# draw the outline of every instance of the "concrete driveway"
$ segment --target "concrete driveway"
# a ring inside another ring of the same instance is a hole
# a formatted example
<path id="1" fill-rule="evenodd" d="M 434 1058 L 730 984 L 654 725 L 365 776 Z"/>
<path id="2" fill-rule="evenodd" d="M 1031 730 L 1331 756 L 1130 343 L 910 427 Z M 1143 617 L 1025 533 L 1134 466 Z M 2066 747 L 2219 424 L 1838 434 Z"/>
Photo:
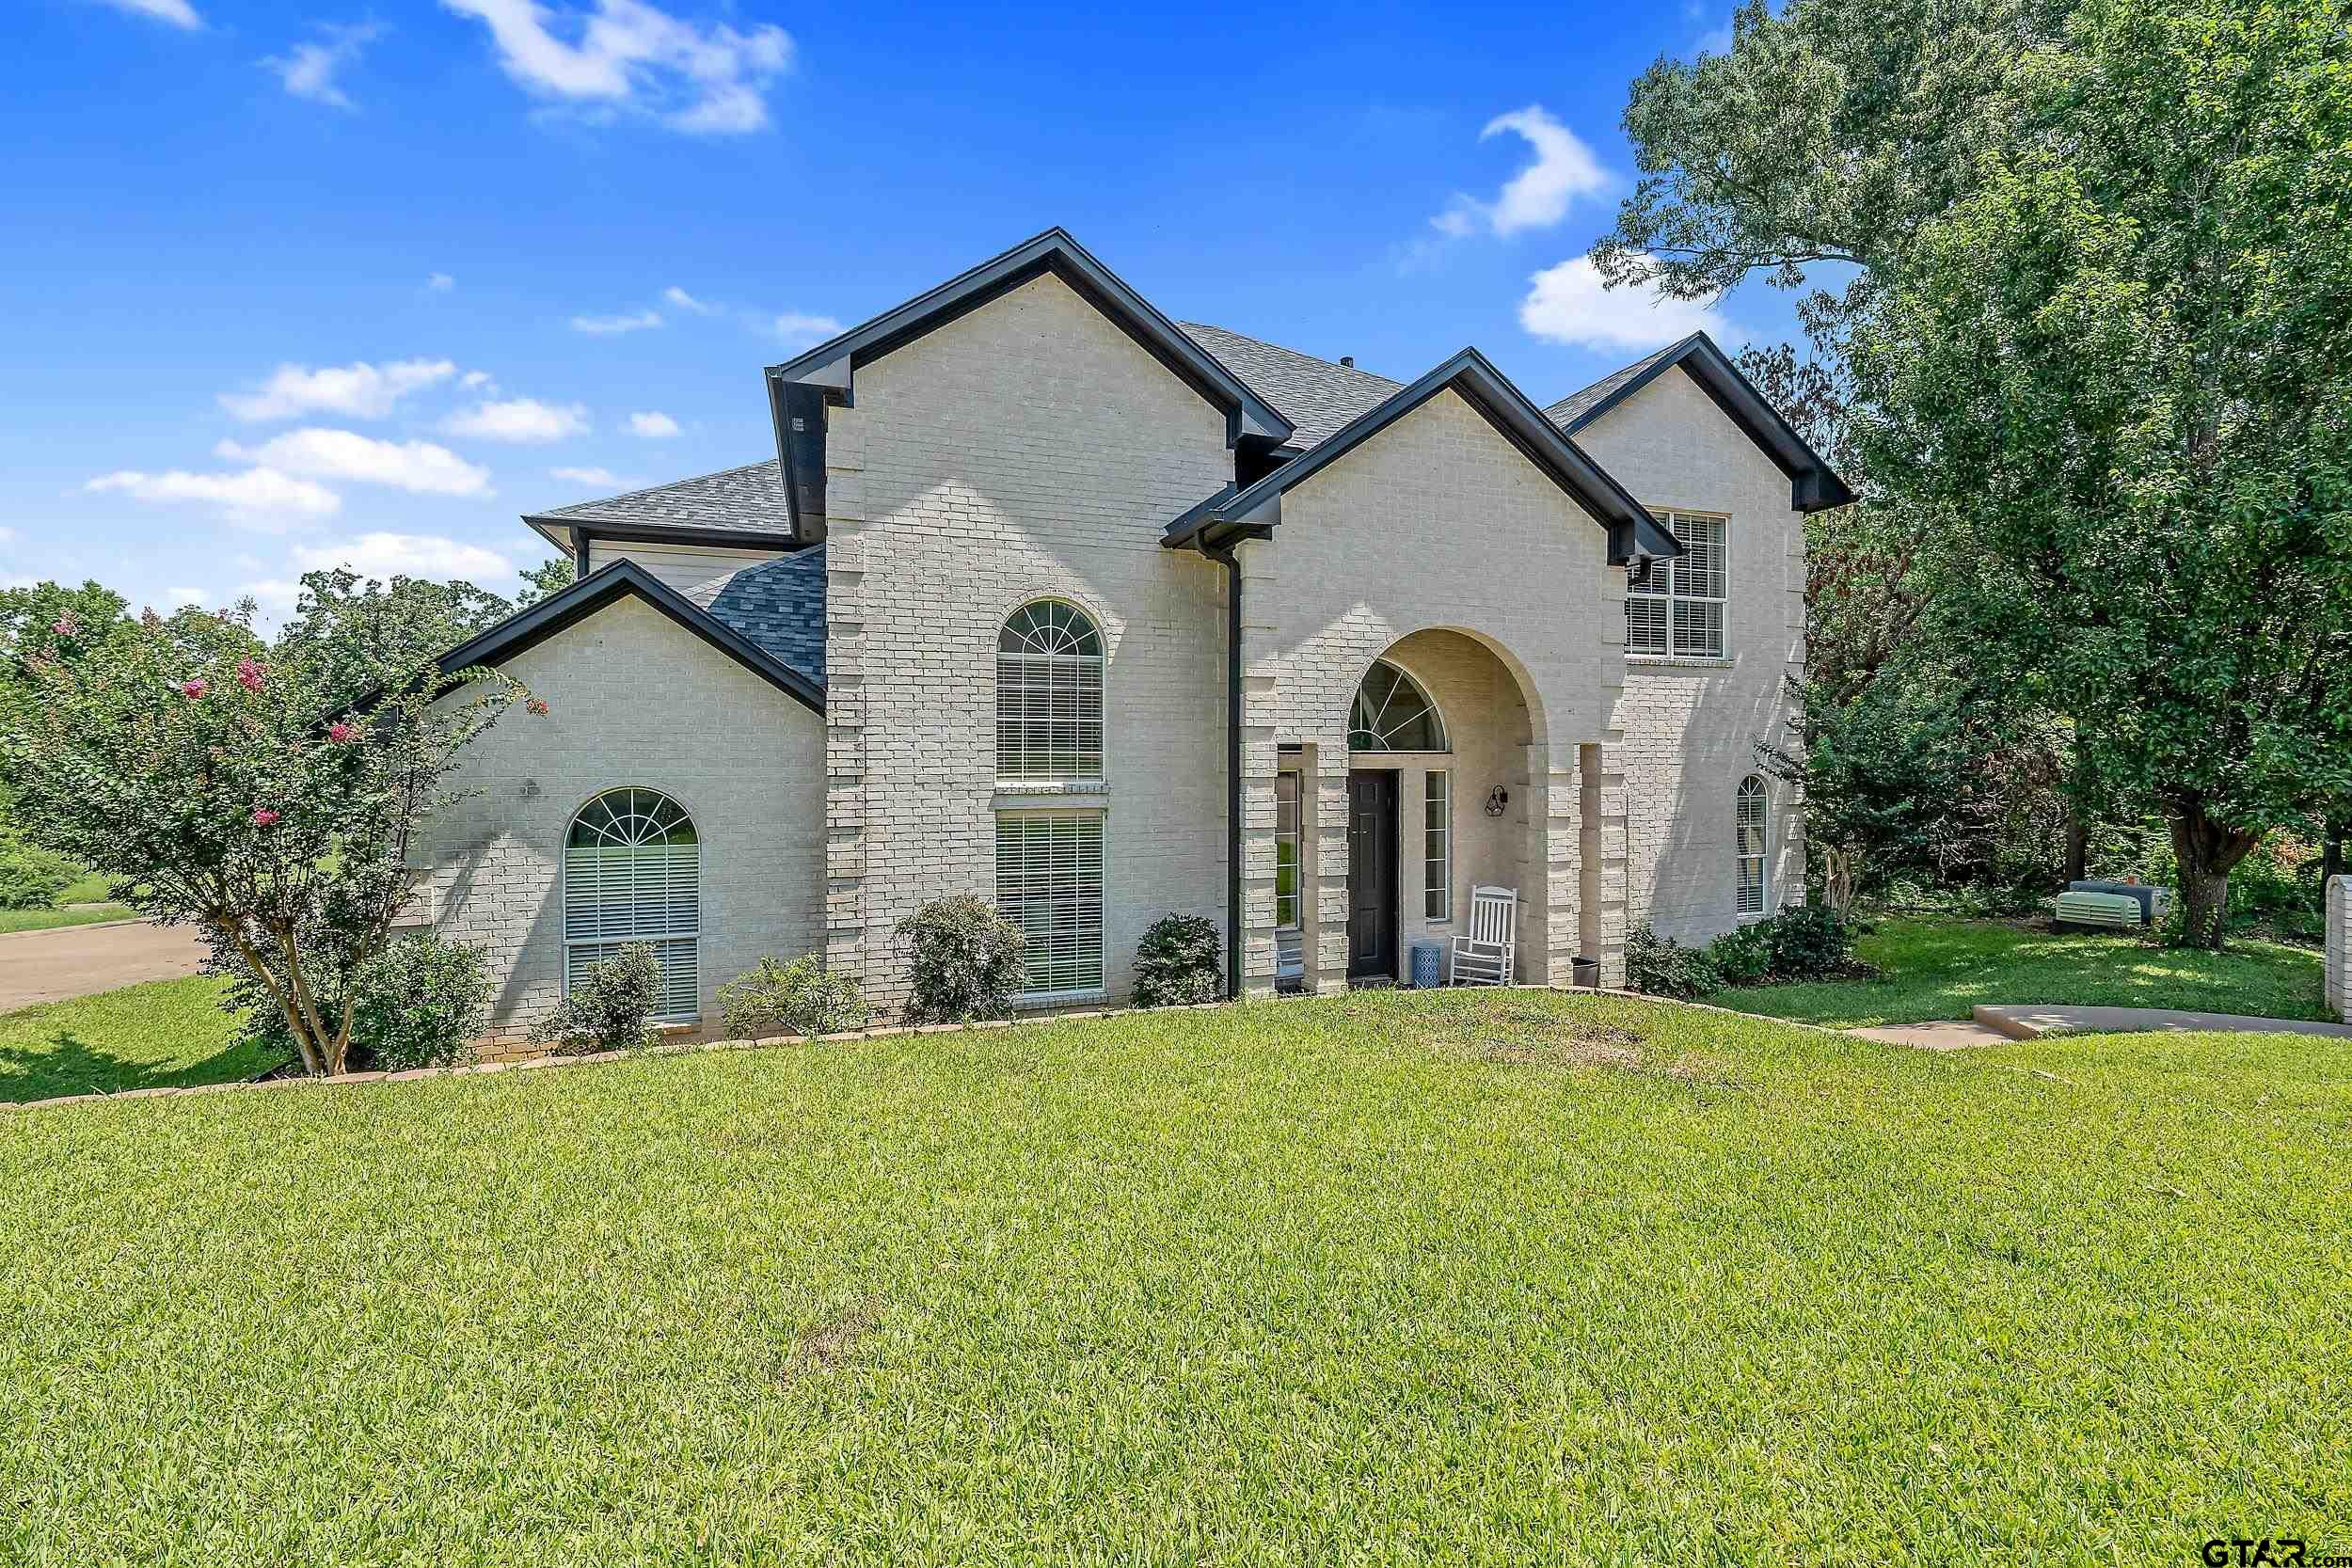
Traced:
<path id="1" fill-rule="evenodd" d="M 197 974 L 206 951 L 191 927 L 163 927 L 149 922 L 134 921 L 0 935 L 0 1013 L 39 1004 L 103 991 L 142 982 Z"/>

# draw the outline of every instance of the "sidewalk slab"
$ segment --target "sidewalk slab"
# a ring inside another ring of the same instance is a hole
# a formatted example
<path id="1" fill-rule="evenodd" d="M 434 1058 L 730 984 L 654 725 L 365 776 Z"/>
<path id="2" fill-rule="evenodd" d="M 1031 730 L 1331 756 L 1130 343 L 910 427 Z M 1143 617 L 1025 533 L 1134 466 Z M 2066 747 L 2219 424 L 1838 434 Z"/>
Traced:
<path id="1" fill-rule="evenodd" d="M 2063 1033 L 2183 1032 L 2236 1032 L 2282 1033 L 2352 1039 L 2352 1025 L 2198 1011 L 2115 1006 L 1980 1005 L 1972 1009 L 1976 1023 L 2011 1039 L 2034 1039 Z"/>

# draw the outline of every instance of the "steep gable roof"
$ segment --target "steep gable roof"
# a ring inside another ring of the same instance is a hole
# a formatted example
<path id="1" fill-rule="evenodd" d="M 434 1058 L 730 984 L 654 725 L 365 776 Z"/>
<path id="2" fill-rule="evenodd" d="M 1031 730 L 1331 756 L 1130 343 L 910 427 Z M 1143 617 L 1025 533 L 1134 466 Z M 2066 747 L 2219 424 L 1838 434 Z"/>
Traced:
<path id="1" fill-rule="evenodd" d="M 739 543 L 747 547 L 790 548 L 794 543 L 777 461 L 770 460 L 525 515 L 524 523 L 562 545 L 583 533 L 639 540 L 691 536 L 717 544 Z M 714 536 L 739 535 L 739 540 Z"/>
<path id="2" fill-rule="evenodd" d="M 1679 366 L 1740 428 L 1787 473 L 1791 481 L 1792 509 L 1809 513 L 1850 503 L 1855 498 L 1845 483 L 1788 423 L 1704 330 L 1682 339 L 1567 397 L 1545 410 L 1547 417 L 1571 436 L 1597 421 L 1668 370 Z"/>
<path id="3" fill-rule="evenodd" d="M 1306 452 L 1242 488 L 1226 487 L 1172 520 L 1164 531 L 1163 546 L 1211 551 L 1244 537 L 1268 537 L 1279 522 L 1280 498 L 1287 490 L 1336 461 L 1445 390 L 1455 391 L 1609 532 L 1609 560 L 1614 564 L 1681 555 L 1684 547 L 1634 499 L 1474 348 L 1465 348 L 1416 381 L 1354 419 Z"/>
<path id="4" fill-rule="evenodd" d="M 1305 451 L 1329 437 L 1347 422 L 1392 396 L 1404 384 L 1353 366 L 1320 359 L 1285 347 L 1203 324 L 1182 323 L 1183 329 L 1295 423 L 1295 429 L 1285 447 Z"/>
<path id="5" fill-rule="evenodd" d="M 720 615 L 702 609 L 632 562 L 621 559 L 582 578 L 566 588 L 529 607 L 439 657 L 444 672 L 503 663 L 624 597 L 633 595 L 822 717 L 825 702 L 820 662 L 815 678 Z M 761 613 L 755 610 L 734 618 L 756 624 Z M 822 573 L 814 574 L 821 604 Z"/>

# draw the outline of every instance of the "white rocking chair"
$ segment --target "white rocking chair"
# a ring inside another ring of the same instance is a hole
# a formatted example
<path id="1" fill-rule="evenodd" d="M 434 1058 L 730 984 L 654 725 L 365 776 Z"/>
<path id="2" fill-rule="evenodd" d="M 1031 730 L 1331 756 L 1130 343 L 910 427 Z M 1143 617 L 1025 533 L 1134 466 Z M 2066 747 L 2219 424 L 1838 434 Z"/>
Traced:
<path id="1" fill-rule="evenodd" d="M 1461 985 L 1505 985 L 1515 980 L 1516 920 L 1518 897 L 1515 888 L 1478 885 L 1472 889 L 1469 927 L 1452 942 L 1450 983 Z"/>

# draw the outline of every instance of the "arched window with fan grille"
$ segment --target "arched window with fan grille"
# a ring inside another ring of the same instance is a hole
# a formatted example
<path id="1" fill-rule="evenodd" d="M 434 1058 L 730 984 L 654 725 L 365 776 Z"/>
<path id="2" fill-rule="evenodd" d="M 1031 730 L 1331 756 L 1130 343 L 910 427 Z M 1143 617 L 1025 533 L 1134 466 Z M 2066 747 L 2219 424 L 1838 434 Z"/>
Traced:
<path id="1" fill-rule="evenodd" d="M 1348 745 L 1352 752 L 1446 752 L 1449 748 L 1443 722 L 1437 707 L 1418 682 L 1401 668 L 1384 659 L 1375 661 L 1362 678 L 1352 706 Z"/>
<path id="2" fill-rule="evenodd" d="M 666 1020 L 689 1019 L 699 1015 L 700 843 L 694 821 L 680 804 L 658 790 L 630 786 L 604 791 L 582 807 L 570 825 L 564 850 L 564 908 L 566 992 L 593 964 L 613 956 L 626 942 L 644 942 L 652 945 L 662 973 L 656 1012 Z"/>
<path id="3" fill-rule="evenodd" d="M 1091 781 L 1104 777 L 1104 646 L 1096 624 L 1080 609 L 1060 600 L 1038 600 L 1016 610 L 1000 629 L 996 659 L 996 778 L 1016 781 Z"/>

